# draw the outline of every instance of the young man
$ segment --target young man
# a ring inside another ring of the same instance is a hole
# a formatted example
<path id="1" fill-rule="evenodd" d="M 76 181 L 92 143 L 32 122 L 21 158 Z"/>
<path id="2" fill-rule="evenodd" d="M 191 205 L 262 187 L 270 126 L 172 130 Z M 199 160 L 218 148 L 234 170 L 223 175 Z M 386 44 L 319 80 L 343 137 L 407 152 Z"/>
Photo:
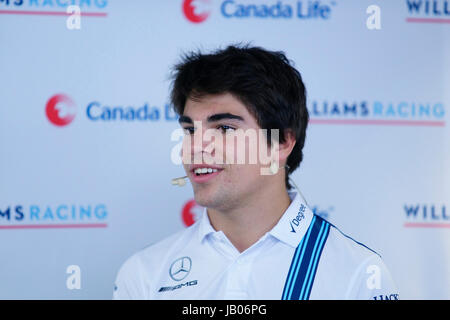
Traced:
<path id="1" fill-rule="evenodd" d="M 231 46 L 210 54 L 190 53 L 175 69 L 171 99 L 186 134 L 182 148 L 183 164 L 194 191 L 195 201 L 204 208 L 202 217 L 192 226 L 135 254 L 126 261 L 119 271 L 113 295 L 115 299 L 379 299 L 397 299 L 398 295 L 389 273 L 378 254 L 343 234 L 335 227 L 312 212 L 301 195 L 292 188 L 288 177 L 302 162 L 308 117 L 305 90 L 300 73 L 293 67 L 283 53 L 246 46 Z"/>

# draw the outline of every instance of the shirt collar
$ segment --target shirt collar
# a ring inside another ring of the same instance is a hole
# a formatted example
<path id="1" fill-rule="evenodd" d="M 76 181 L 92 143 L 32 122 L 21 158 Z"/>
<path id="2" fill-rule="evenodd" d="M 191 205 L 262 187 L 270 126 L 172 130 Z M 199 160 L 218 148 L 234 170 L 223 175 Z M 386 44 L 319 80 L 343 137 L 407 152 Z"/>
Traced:
<path id="1" fill-rule="evenodd" d="M 305 234 L 313 218 L 313 213 L 304 200 L 297 192 L 289 192 L 288 194 L 291 199 L 291 203 L 278 222 L 275 226 L 269 233 L 270 234 L 279 240 L 293 247 L 297 247 Z"/>
<path id="2" fill-rule="evenodd" d="M 268 233 L 277 239 L 293 247 L 297 247 L 307 230 L 313 218 L 313 214 L 311 210 L 297 192 L 288 192 L 291 202 L 291 203 L 278 222 Z M 211 234 L 222 234 L 222 231 L 216 231 L 212 226 L 209 219 L 206 208 L 204 206 L 199 224 L 198 234 L 200 242 L 206 237 Z"/>

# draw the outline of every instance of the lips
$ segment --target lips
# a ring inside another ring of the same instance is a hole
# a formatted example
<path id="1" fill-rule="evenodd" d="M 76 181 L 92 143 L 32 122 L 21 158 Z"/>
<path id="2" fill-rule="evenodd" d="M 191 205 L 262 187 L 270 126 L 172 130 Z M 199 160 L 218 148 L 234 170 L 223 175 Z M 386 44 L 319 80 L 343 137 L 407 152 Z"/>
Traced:
<path id="1" fill-rule="evenodd" d="M 219 167 L 210 165 L 195 165 L 191 167 L 190 171 L 190 175 L 192 180 L 197 183 L 203 183 L 209 181 L 215 177 L 220 174 L 222 170 L 224 169 Z"/>

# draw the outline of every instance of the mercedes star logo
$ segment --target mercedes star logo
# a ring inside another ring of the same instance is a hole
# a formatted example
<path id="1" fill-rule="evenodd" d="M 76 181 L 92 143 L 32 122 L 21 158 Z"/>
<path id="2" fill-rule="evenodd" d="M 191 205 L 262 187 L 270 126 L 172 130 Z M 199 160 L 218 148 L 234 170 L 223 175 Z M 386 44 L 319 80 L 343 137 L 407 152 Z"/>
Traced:
<path id="1" fill-rule="evenodd" d="M 190 258 L 185 256 L 178 259 L 174 261 L 171 265 L 169 272 L 171 278 L 176 281 L 180 281 L 184 279 L 189 273 L 191 269 L 192 263 L 192 262 Z"/>

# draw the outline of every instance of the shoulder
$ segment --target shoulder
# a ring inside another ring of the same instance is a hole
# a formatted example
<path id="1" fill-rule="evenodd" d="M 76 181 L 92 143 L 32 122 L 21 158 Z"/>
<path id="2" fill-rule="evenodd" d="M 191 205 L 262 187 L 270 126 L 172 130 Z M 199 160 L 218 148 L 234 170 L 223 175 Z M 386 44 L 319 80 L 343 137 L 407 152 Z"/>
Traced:
<path id="1" fill-rule="evenodd" d="M 148 245 L 136 253 L 135 252 L 135 256 L 141 260 L 143 264 L 149 264 L 156 263 L 160 264 L 162 260 L 173 252 L 181 249 L 188 245 L 191 241 L 195 239 L 198 223 L 177 232 L 153 244 Z"/>
<path id="2" fill-rule="evenodd" d="M 187 246 L 194 236 L 195 238 L 198 222 L 188 228 L 181 230 L 153 244 L 146 246 L 126 259 L 118 271 L 115 283 L 113 297 L 115 299 L 148 299 L 148 293 L 152 288 L 154 281 L 162 271 L 161 268 L 166 260 L 168 259 L 176 252 Z"/>
<path id="3" fill-rule="evenodd" d="M 389 297 L 389 299 L 399 299 L 398 291 L 389 271 L 380 254 L 371 248 L 351 237 L 329 222 L 330 230 L 326 246 L 329 265 L 333 265 L 336 270 L 340 270 L 341 277 L 345 279 L 346 292 L 345 297 L 348 299 L 376 299 L 376 297 Z"/>
<path id="4" fill-rule="evenodd" d="M 331 223 L 327 221 L 330 226 L 330 230 L 327 242 L 327 244 L 332 250 L 334 255 L 339 256 L 343 259 L 345 259 L 348 263 L 358 265 L 365 260 L 371 258 L 375 259 L 377 258 L 381 259 L 381 255 L 376 251 L 363 243 L 356 240 L 354 238 L 340 230 L 340 229 Z"/>

